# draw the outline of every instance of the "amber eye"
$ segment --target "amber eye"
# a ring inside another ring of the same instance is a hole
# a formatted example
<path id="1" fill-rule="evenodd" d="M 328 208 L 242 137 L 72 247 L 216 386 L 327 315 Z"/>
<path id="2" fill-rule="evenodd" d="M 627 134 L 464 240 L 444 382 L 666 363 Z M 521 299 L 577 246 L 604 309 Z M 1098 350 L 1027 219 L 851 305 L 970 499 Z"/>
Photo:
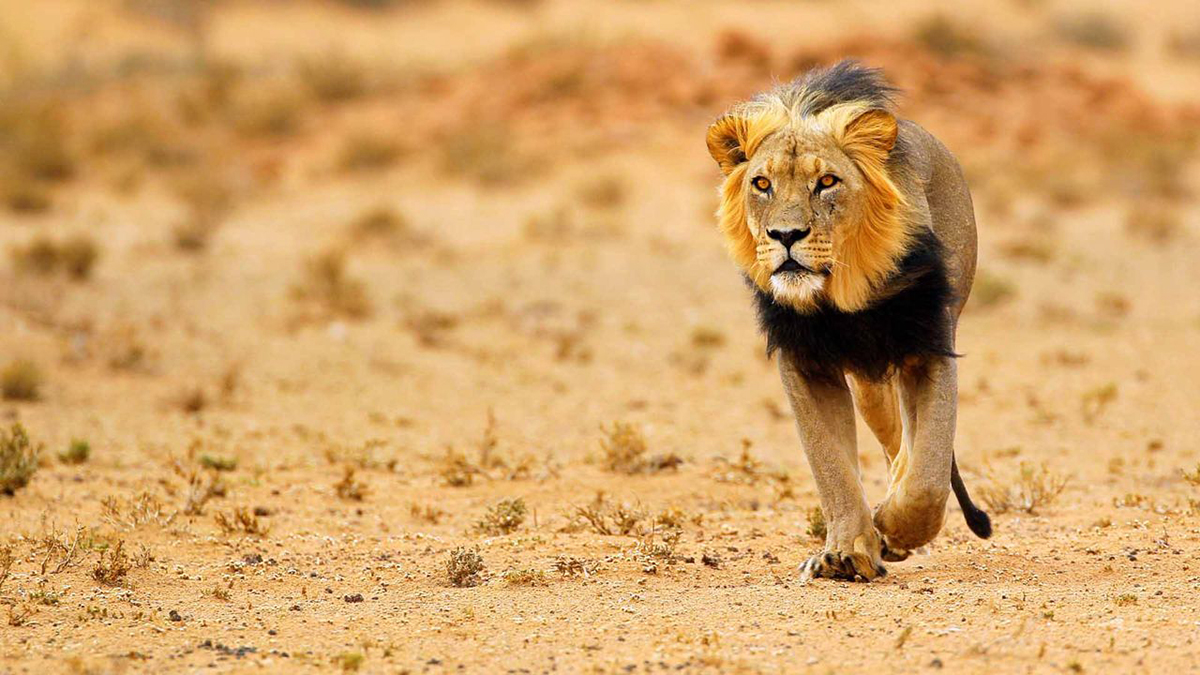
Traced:
<path id="1" fill-rule="evenodd" d="M 760 176 L 753 179 L 753 184 L 755 188 L 762 192 L 767 192 L 771 187 L 770 179 Z"/>
<path id="2" fill-rule="evenodd" d="M 838 183 L 839 179 L 835 176 L 831 174 L 827 174 L 818 179 L 818 189 L 822 189 L 831 187 Z"/>

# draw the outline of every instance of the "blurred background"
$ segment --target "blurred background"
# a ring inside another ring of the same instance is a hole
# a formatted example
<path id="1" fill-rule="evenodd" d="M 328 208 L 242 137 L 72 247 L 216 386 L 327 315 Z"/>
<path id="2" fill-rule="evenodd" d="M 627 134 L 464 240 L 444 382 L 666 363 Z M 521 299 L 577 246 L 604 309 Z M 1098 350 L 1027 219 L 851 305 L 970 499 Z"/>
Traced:
<path id="1" fill-rule="evenodd" d="M 1027 466 L 1070 480 L 1056 522 L 1026 521 L 1033 532 L 1188 508 L 1180 468 L 1195 466 L 1200 338 L 1200 3 L 1049 0 L 836 2 L 700 0 L 0 0 L 0 418 L 23 423 L 51 457 L 84 438 L 92 450 L 88 465 L 48 459 L 28 487 L 0 506 L 17 531 L 68 515 L 100 523 L 105 496 L 152 495 L 168 511 L 181 508 L 199 468 L 224 475 L 229 489 L 213 504 L 263 506 L 278 538 L 310 532 L 354 536 L 421 529 L 452 542 L 498 496 L 524 495 L 550 532 L 571 500 L 600 491 L 700 510 L 710 522 L 773 535 L 790 565 L 812 544 L 792 541 L 816 499 L 772 363 L 765 359 L 747 293 L 714 228 L 718 172 L 703 144 L 707 125 L 731 104 L 814 66 L 853 56 L 882 69 L 902 89 L 901 112 L 935 133 L 961 159 L 973 191 L 981 241 L 979 275 L 961 329 L 959 461 L 971 483 L 1028 479 Z M 175 565 L 219 564 L 201 541 L 157 531 L 137 535 Z M 885 488 L 883 463 L 869 434 L 859 431 L 868 488 L 875 499 Z M 604 452 L 631 439 L 654 462 L 606 463 Z M 371 490 L 366 506 L 333 484 L 344 472 Z M 582 555 L 611 550 L 583 534 L 560 535 Z M 179 518 L 196 537 L 221 531 L 188 509 Z M 374 548 L 343 541 L 347 574 Z M 731 479 L 765 465 L 791 481 Z M 412 557 L 418 586 L 441 565 Z M 388 540 L 398 555 L 417 555 L 426 543 Z M 968 541 L 956 517 L 949 518 L 950 545 Z"/>

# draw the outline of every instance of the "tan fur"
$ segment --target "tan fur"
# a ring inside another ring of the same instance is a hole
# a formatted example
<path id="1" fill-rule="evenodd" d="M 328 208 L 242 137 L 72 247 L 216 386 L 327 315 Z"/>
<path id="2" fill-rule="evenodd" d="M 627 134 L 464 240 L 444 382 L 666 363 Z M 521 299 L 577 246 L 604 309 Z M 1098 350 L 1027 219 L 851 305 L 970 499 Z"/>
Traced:
<path id="1" fill-rule="evenodd" d="M 823 301 L 847 312 L 867 307 L 902 257 L 914 232 L 931 228 L 945 248 L 947 274 L 958 302 L 950 309 L 954 325 L 969 294 L 975 270 L 976 234 L 970 195 L 956 160 L 937 140 L 912 122 L 898 122 L 890 112 L 858 102 L 841 103 L 807 115 L 826 101 L 799 85 L 788 85 L 733 109 L 708 129 L 708 147 L 725 176 L 718 215 L 731 257 L 756 285 L 800 311 L 811 311 Z M 873 578 L 884 573 L 882 559 L 899 560 L 935 537 L 942 526 L 950 484 L 956 420 L 957 365 L 951 357 L 906 364 L 884 382 L 822 382 L 807 380 L 787 352 L 780 352 L 778 369 L 795 415 L 800 438 L 819 492 L 828 527 L 824 550 L 802 565 L 802 577 Z M 859 473 L 854 427 L 855 407 L 883 446 L 888 459 L 889 489 L 883 501 L 872 511 L 867 502 Z M 821 203 L 812 193 L 813 179 L 827 171 L 838 171 L 847 181 L 836 208 L 817 218 Z M 828 276 L 807 275 L 776 288 L 778 264 L 789 256 L 810 267 L 828 264 Z M 766 236 L 770 226 L 812 229 L 789 248 Z M 751 171 L 768 174 L 776 195 L 754 195 Z M 901 139 L 906 148 L 899 176 L 888 155 Z"/>

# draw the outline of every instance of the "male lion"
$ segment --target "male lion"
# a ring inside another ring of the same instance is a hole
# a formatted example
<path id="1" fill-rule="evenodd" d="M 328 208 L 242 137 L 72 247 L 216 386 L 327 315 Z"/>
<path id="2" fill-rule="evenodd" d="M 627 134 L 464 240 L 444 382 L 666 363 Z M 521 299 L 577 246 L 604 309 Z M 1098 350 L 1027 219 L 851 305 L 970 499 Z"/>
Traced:
<path id="1" fill-rule="evenodd" d="M 817 485 L 827 524 L 826 549 L 803 564 L 802 576 L 869 580 L 887 573 L 880 560 L 899 561 L 938 535 L 951 486 L 973 532 L 986 539 L 991 533 L 990 518 L 973 504 L 958 473 L 953 453 L 957 391 L 955 336 L 957 320 L 970 291 L 976 264 L 976 233 L 970 193 L 956 159 L 938 140 L 912 121 L 897 120 L 892 111 L 893 89 L 878 71 L 846 60 L 738 104 L 709 127 L 706 144 L 725 175 L 718 217 L 731 256 L 752 283 L 769 354 L 777 352 L 782 381 L 795 413 L 800 437 Z M 891 477 L 887 494 L 872 516 L 859 476 L 854 419 L 855 406 L 884 448 Z"/>

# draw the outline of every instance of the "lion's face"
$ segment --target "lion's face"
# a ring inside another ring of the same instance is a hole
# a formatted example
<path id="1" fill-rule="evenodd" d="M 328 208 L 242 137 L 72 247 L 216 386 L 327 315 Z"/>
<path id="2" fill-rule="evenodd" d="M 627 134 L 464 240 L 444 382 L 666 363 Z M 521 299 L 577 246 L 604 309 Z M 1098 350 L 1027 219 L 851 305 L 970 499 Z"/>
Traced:
<path id="1" fill-rule="evenodd" d="M 826 290 L 826 284 L 840 262 L 835 255 L 841 240 L 853 232 L 855 224 L 862 220 L 865 198 L 863 177 L 854 163 L 828 134 L 809 129 L 782 129 L 763 142 L 745 170 L 743 193 L 746 226 L 755 242 L 755 265 L 760 274 L 768 275 L 770 290 L 777 301 L 798 308 L 814 306 Z"/>
<path id="2" fill-rule="evenodd" d="M 825 303 L 844 311 L 857 311 L 868 305 L 879 285 L 892 273 L 909 240 L 910 228 L 904 217 L 905 200 L 887 172 L 887 159 L 898 134 L 897 122 L 889 112 L 856 104 L 836 105 L 813 115 L 801 115 L 768 99 L 737 107 L 709 127 L 708 148 L 726 175 L 718 217 L 733 259 L 759 287 L 781 303 L 806 313 Z"/>

